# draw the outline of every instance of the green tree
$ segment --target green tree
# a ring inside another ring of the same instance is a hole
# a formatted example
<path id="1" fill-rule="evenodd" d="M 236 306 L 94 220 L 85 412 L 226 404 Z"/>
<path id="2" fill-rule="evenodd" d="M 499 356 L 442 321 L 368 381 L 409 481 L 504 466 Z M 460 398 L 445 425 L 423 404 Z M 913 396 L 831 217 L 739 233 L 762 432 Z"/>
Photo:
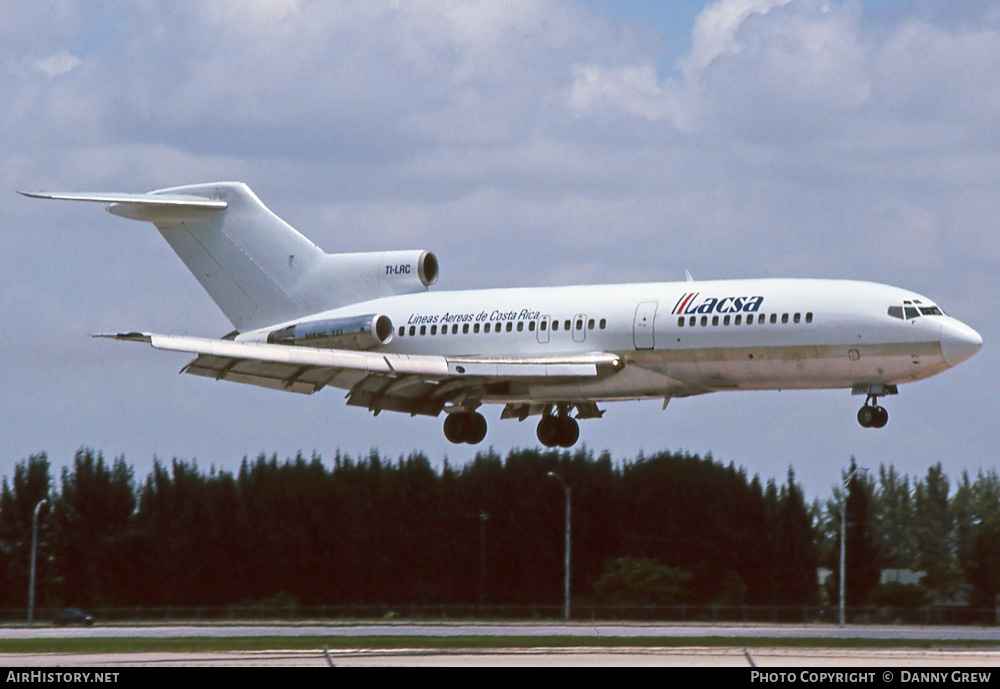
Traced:
<path id="1" fill-rule="evenodd" d="M 878 483 L 874 494 L 875 520 L 883 566 L 896 569 L 917 569 L 918 551 L 913 528 L 915 513 L 913 496 L 908 476 L 901 476 L 892 465 L 888 466 L 880 465 Z"/>
<path id="2" fill-rule="evenodd" d="M 843 482 L 846 486 L 846 493 L 835 489 L 835 499 L 828 507 L 835 517 L 831 522 L 836 524 L 835 548 L 831 554 L 835 559 L 831 564 L 834 593 L 830 600 L 836 600 L 839 593 L 841 520 L 841 500 L 846 500 L 844 507 L 846 518 L 845 606 L 850 607 L 860 607 L 869 603 L 871 593 L 878 583 L 881 575 L 880 569 L 878 543 L 871 512 L 872 486 L 864 473 L 860 471 L 853 456 L 850 467 L 843 475 Z"/>
<path id="3" fill-rule="evenodd" d="M 968 474 L 963 474 L 963 479 L 953 499 L 957 524 L 958 558 L 964 579 L 968 587 L 970 605 L 977 607 L 994 607 L 1000 592 L 1000 479 L 995 470 L 986 473 L 980 472 L 975 482 L 971 484 Z"/>
<path id="4" fill-rule="evenodd" d="M 136 504 L 133 470 L 122 457 L 117 457 L 109 467 L 101 453 L 82 448 L 75 454 L 72 469 L 65 467 L 61 473 L 61 493 L 55 504 L 54 518 L 58 536 L 56 540 L 58 564 L 63 581 L 62 594 L 65 603 L 88 606 L 119 603 L 128 598 L 129 589 L 136 584 L 131 567 L 134 561 L 129 545 L 128 532 Z"/>
<path id="5" fill-rule="evenodd" d="M 956 556 L 953 511 L 949 501 L 950 485 L 940 463 L 929 467 L 926 477 L 914 486 L 914 513 L 910 523 L 917 554 L 915 569 L 923 572 L 921 584 L 935 601 L 948 602 L 955 596 L 960 580 L 960 572 Z"/>
<path id="6" fill-rule="evenodd" d="M 608 561 L 601 575 L 594 584 L 593 590 L 598 599 L 603 603 L 631 605 L 673 605 L 686 600 L 688 593 L 686 586 L 693 576 L 689 573 L 681 569 L 664 565 L 652 559 L 627 556 Z"/>
<path id="7" fill-rule="evenodd" d="M 27 595 L 34 510 L 40 501 L 51 497 L 51 481 L 49 460 L 45 453 L 39 453 L 17 462 L 10 482 L 4 477 L 0 493 L 0 564 L 3 584 L 0 588 L 0 600 L 4 606 L 27 606 Z M 36 580 L 36 600 L 45 604 L 52 598 L 52 588 L 47 585 L 52 575 L 49 558 L 50 552 L 50 522 L 43 507 L 39 520 Z"/>

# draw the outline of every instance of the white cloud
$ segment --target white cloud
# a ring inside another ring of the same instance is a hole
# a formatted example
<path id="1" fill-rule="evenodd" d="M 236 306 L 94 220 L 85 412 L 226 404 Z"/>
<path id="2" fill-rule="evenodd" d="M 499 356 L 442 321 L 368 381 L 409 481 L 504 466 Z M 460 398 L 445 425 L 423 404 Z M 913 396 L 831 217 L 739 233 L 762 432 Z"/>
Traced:
<path id="1" fill-rule="evenodd" d="M 765 15 L 774 8 L 787 5 L 791 0 L 720 0 L 705 8 L 696 19 L 692 32 L 692 48 L 690 54 L 680 61 L 680 67 L 687 80 L 696 81 L 701 73 L 718 57 L 727 54 L 738 54 L 743 50 L 743 46 L 737 38 L 737 33 L 746 20 L 753 15 Z"/>
<path id="2" fill-rule="evenodd" d="M 0 125 L 0 160 L 7 187 L 137 190 L 214 179 L 245 179 L 276 212 L 329 250 L 423 247 L 439 253 L 447 286 L 502 286 L 590 281 L 676 279 L 688 268 L 699 278 L 788 274 L 873 279 L 902 284 L 943 300 L 958 317 L 980 315 L 987 328 L 1000 241 L 995 230 L 999 195 L 1000 26 L 967 14 L 995 12 L 963 5 L 961 21 L 949 21 L 904 7 L 874 28 L 868 8 L 855 2 L 726 0 L 708 5 L 690 29 L 690 52 L 669 71 L 650 27 L 624 26 L 586 4 L 567 1 L 471 2 L 125 2 L 103 5 L 67 0 L 58 3 L 0 3 Z M 153 230 L 108 216 L 96 208 L 8 198 L 0 207 L 4 261 L 0 294 L 27 295 L 0 315 L 9 329 L 49 343 L 46 355 L 61 357 L 63 374 L 106 355 L 105 371 L 134 356 L 122 377 L 137 376 L 156 355 L 141 348 L 79 350 L 73 338 L 37 331 L 28 322 L 35 307 L 55 315 L 37 319 L 47 331 L 66 314 L 75 314 L 74 333 L 133 326 L 214 335 L 226 324 Z M 337 394 L 304 403 L 260 395 L 278 409 L 309 409 L 343 437 L 341 419 L 365 428 L 363 448 L 388 425 L 395 444 L 408 443 L 413 420 L 374 419 L 340 408 Z M 270 440 L 242 427 L 237 414 L 213 424 L 225 437 L 201 436 L 197 416 L 177 420 L 184 403 L 171 396 L 156 403 L 164 425 L 191 427 L 189 447 L 243 447 Z M 60 388 L 30 347 L 19 344 L 2 391 L 14 411 L 25 391 Z M 226 409 L 246 394 L 221 384 L 196 388 L 206 407 Z M 672 444 L 686 442 L 683 403 L 667 412 Z M 988 380 L 970 388 L 962 407 L 990 409 Z M 170 395 L 193 394 L 188 377 L 161 382 Z M 162 381 L 149 375 L 122 386 L 130 392 Z M 435 437 L 413 439 L 413 446 L 442 442 L 436 422 L 427 422 Z M 660 448 L 655 429 L 637 428 L 647 446 Z M 69 401 L 52 412 L 87 420 Z M 850 425 L 850 401 L 830 402 Z M 531 441 L 530 430 L 514 425 L 509 437 Z M 717 408 L 733 410 L 748 402 L 723 399 Z M 930 415 L 949 413 L 943 393 Z M 631 407 L 621 406 L 615 424 L 632 417 Z M 274 411 L 296 436 L 297 421 Z M 25 407 L 64 404 L 36 398 Z M 899 452 L 926 452 L 901 443 Z M 184 362 L 168 359 L 171 374 Z"/>
<path id="3" fill-rule="evenodd" d="M 33 63 L 33 69 L 43 73 L 50 77 L 54 77 L 69 72 L 82 64 L 82 59 L 77 56 L 67 52 L 61 52 L 38 60 Z"/>

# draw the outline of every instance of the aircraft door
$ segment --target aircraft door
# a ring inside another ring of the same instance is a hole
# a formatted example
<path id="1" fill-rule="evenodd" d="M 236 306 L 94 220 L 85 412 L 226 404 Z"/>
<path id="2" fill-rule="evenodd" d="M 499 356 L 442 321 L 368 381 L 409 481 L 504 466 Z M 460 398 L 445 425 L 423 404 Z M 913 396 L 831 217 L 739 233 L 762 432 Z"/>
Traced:
<path id="1" fill-rule="evenodd" d="M 645 301 L 638 304 L 635 314 L 633 333 L 634 345 L 636 349 L 653 349 L 655 340 L 654 335 L 654 330 L 655 318 L 658 302 L 654 301 Z"/>
<path id="2" fill-rule="evenodd" d="M 549 342 L 550 335 L 549 333 L 551 317 L 547 315 L 540 317 L 537 325 L 536 336 L 538 342 L 544 344 Z"/>
<path id="3" fill-rule="evenodd" d="M 578 314 L 574 316 L 572 327 L 572 338 L 574 342 L 584 342 L 586 337 L 586 314 Z"/>

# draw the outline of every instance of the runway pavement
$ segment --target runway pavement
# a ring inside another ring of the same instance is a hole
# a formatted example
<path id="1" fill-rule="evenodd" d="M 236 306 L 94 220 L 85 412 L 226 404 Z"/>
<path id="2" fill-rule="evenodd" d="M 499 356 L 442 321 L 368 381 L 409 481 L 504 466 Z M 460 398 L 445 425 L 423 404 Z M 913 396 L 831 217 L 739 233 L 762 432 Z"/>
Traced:
<path id="1" fill-rule="evenodd" d="M 0 653 L 0 665 L 20 667 L 114 667 L 241 666 L 329 667 L 394 666 L 551 666 L 772 667 L 1000 667 L 1000 629 L 989 627 L 837 626 L 827 625 L 564 624 L 348 623 L 342 624 L 250 625 L 102 626 L 87 628 L 20 627 L 0 629 L 0 639 L 91 638 L 200 638 L 269 637 L 278 639 L 275 650 L 218 652 L 68 653 Z M 366 637 L 371 636 L 493 637 L 496 649 L 342 649 L 282 650 L 280 639 L 298 637 Z M 894 639 L 925 645 L 939 641 L 948 646 L 927 648 L 795 648 L 761 645 L 761 639 Z M 571 642 L 560 648 L 503 648 L 503 637 L 567 637 L 580 639 L 579 647 Z M 590 638 L 636 639 L 637 647 L 608 649 L 588 645 Z M 700 639 L 695 646 L 639 647 L 650 639 Z M 732 643 L 740 639 L 754 640 L 746 649 Z M 961 647 L 961 641 L 990 645 Z M 719 639 L 721 646 L 711 646 L 712 638 Z"/>
<path id="2" fill-rule="evenodd" d="M 891 649 L 804 649 L 764 648 L 744 649 L 703 647 L 598 649 L 573 647 L 561 649 L 497 649 L 475 650 L 362 649 L 346 651 L 303 650 L 299 651 L 245 651 L 190 653 L 0 654 L 0 667 L 122 668 L 151 667 L 618 667 L 740 667 L 744 668 L 845 667 L 911 668 L 920 667 L 955 668 L 995 668 L 1000 666 L 1000 651 L 965 649 Z"/>
<path id="3" fill-rule="evenodd" d="M 107 625 L 79 628 L 40 626 L 33 627 L 17 626 L 0 629 L 0 638 L 115 638 L 119 637 L 150 638 L 202 637 L 211 638 L 317 636 L 423 636 L 444 637 L 467 636 L 540 636 L 648 638 L 652 637 L 681 638 L 719 637 L 728 639 L 751 638 L 799 639 L 808 638 L 835 639 L 882 639 L 928 641 L 957 641 L 996 642 L 1000 647 L 1000 627 L 875 625 L 768 624 L 572 623 L 551 622 L 541 623 L 498 622 L 492 623 L 420 622 L 345 622 L 335 623 L 245 624 Z"/>

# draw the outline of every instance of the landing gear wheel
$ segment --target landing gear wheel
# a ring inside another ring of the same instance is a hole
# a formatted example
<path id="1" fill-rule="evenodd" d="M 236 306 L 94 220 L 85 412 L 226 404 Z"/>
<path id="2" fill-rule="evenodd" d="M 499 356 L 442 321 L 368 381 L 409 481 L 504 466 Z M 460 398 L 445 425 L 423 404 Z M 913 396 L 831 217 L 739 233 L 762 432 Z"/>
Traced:
<path id="1" fill-rule="evenodd" d="M 559 447 L 568 448 L 573 446 L 579 438 L 580 431 L 578 423 L 574 418 L 567 416 L 544 415 L 538 424 L 536 434 L 540 442 L 546 447 Z"/>
<path id="2" fill-rule="evenodd" d="M 857 416 L 858 422 L 862 427 L 867 428 L 873 427 L 875 418 L 875 407 L 865 404 L 858 412 Z"/>
<path id="3" fill-rule="evenodd" d="M 873 428 L 882 428 L 888 423 L 888 412 L 884 407 L 876 406 L 875 409 L 875 417 L 873 423 Z"/>
<path id="4" fill-rule="evenodd" d="M 883 407 L 873 403 L 866 403 L 858 412 L 857 418 L 860 425 L 865 428 L 882 428 L 888 423 L 888 411 Z"/>
<path id="5" fill-rule="evenodd" d="M 466 425 L 464 413 L 456 412 L 447 415 L 444 422 L 443 429 L 446 439 L 452 443 L 459 444 L 464 442 Z"/>
<path id="6" fill-rule="evenodd" d="M 467 415 L 469 418 L 469 423 L 465 441 L 467 444 L 474 445 L 478 444 L 483 441 L 487 433 L 487 423 L 484 417 L 477 412 L 471 412 Z"/>
<path id="7" fill-rule="evenodd" d="M 536 435 L 540 443 L 546 447 L 555 447 L 559 445 L 558 441 L 560 428 L 559 421 L 559 417 L 547 415 L 542 417 L 537 426 Z"/>
<path id="8" fill-rule="evenodd" d="M 487 424 L 485 418 L 477 412 L 453 412 L 446 417 L 443 428 L 446 439 L 455 444 L 467 443 L 473 445 L 480 443 L 485 438 L 487 431 Z"/>
<path id="9" fill-rule="evenodd" d="M 560 447 L 569 448 L 573 446 L 579 438 L 580 433 L 578 423 L 575 419 L 568 417 L 560 417 L 559 432 L 558 443 Z"/>

